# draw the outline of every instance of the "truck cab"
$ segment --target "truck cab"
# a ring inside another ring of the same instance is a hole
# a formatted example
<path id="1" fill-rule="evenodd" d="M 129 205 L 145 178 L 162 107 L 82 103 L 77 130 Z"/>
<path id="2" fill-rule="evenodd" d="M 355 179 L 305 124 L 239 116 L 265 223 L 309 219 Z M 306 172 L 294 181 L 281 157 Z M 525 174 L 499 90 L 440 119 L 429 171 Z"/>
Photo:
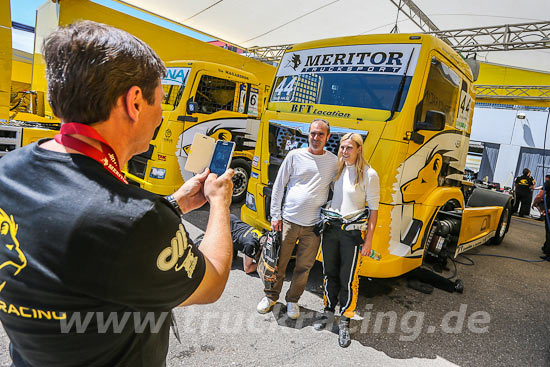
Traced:
<path id="1" fill-rule="evenodd" d="M 235 171 L 233 200 L 238 201 L 244 199 L 249 178 L 252 159 L 260 122 L 259 117 L 265 88 L 253 74 L 234 68 L 214 63 L 199 61 L 175 61 L 166 63 L 167 75 L 162 81 L 165 96 L 163 102 L 163 121 L 155 133 L 148 151 L 132 158 L 129 162 L 125 173 L 130 181 L 149 191 L 164 195 L 172 193 L 193 175 L 184 169 L 185 164 L 194 135 L 200 133 L 213 137 L 218 140 L 235 141 L 236 147 L 231 166 Z"/>
<path id="2" fill-rule="evenodd" d="M 281 163 L 290 150 L 306 146 L 310 122 L 318 116 L 327 119 L 331 125 L 331 135 L 325 149 L 338 153 L 340 136 L 348 132 L 357 132 L 364 137 L 363 153 L 366 160 L 379 174 L 381 195 L 377 225 L 373 241 L 373 249 L 381 254 L 381 262 L 365 257 L 359 271 L 360 275 L 372 277 L 392 277 L 401 275 L 420 266 L 429 257 L 440 261 L 491 240 L 501 242 L 508 228 L 510 209 L 510 196 L 471 190 L 462 184 L 469 142 L 475 93 L 472 72 L 464 60 L 444 42 L 432 36 L 416 34 L 387 34 L 336 38 L 299 44 L 287 50 L 280 63 L 266 110 L 263 114 L 246 201 L 241 212 L 243 220 L 253 226 L 266 229 L 270 227 L 270 210 L 271 190 Z"/>

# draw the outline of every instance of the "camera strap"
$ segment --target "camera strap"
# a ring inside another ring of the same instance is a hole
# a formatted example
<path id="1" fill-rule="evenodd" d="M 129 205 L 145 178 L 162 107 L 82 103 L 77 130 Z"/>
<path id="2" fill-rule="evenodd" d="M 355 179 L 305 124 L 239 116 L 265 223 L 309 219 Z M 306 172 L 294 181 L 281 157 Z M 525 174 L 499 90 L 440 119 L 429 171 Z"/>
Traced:
<path id="1" fill-rule="evenodd" d="M 61 126 L 59 134 L 55 135 L 54 138 L 56 142 L 64 146 L 75 150 L 93 159 L 99 163 L 110 173 L 125 184 L 129 184 L 121 171 L 117 157 L 114 151 L 102 136 L 93 128 L 91 126 L 79 123 L 65 123 Z M 73 134 L 78 134 L 98 141 L 101 145 L 102 149 L 101 151 L 83 141 L 82 141 L 70 135 Z"/>

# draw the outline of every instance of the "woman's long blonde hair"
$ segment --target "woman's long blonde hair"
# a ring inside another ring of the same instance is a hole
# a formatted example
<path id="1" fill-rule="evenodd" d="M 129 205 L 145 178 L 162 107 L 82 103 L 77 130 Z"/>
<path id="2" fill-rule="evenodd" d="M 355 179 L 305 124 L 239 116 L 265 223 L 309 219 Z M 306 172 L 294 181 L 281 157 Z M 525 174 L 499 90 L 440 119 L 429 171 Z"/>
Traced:
<path id="1" fill-rule="evenodd" d="M 364 180 L 364 174 L 365 168 L 367 164 L 364 158 L 362 150 L 363 140 L 360 134 L 354 133 L 347 133 L 340 139 L 340 144 L 347 140 L 351 140 L 359 148 L 359 152 L 357 158 L 355 162 L 355 170 L 356 176 L 354 186 L 356 186 Z M 339 148 L 338 153 L 338 172 L 336 176 L 335 180 L 338 180 L 341 175 L 343 171 L 345 166 L 345 162 L 342 156 L 341 150 Z"/>

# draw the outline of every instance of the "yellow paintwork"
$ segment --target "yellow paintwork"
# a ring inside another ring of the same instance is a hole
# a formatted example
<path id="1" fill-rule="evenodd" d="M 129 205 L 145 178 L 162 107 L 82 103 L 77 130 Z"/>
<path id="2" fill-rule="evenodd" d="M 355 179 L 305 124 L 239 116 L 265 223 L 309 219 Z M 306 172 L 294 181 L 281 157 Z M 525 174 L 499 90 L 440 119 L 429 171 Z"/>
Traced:
<path id="1" fill-rule="evenodd" d="M 479 76 L 474 85 L 488 85 L 511 86 L 550 86 L 550 73 L 518 68 L 502 65 L 490 64 L 481 62 Z M 531 100 L 523 98 L 503 99 L 496 96 L 492 98 L 483 97 L 479 102 L 515 105 L 521 105 L 543 107 L 550 107 L 550 100 Z M 503 89 L 499 90 L 497 88 L 496 93 L 506 95 L 506 90 Z M 525 91 L 526 96 L 532 95 L 536 95 L 534 91 Z"/>
<path id="2" fill-rule="evenodd" d="M 482 62 L 480 64 L 480 70 L 478 78 L 474 84 L 487 85 L 531 85 L 546 86 L 550 85 L 550 73 L 525 69 L 502 65 L 490 64 Z"/>
<path id="3" fill-rule="evenodd" d="M 59 131 L 53 130 L 42 129 L 36 128 L 24 128 L 22 135 L 22 146 L 28 145 L 37 141 L 44 138 L 53 138 Z"/>
<path id="4" fill-rule="evenodd" d="M 457 251 L 459 253 L 480 245 L 484 243 L 493 237 L 492 232 L 496 231 L 504 207 L 492 206 L 494 207 L 482 207 L 468 208 L 464 209 L 462 216 L 462 223 L 459 238 L 459 244 Z"/>
<path id="5" fill-rule="evenodd" d="M 12 48 L 11 19 L 10 1 L 4 1 L 0 3 L 0 83 L 0 121 L 7 121 L 9 117 L 10 93 L 12 58 L 11 52 Z"/>
<path id="6" fill-rule="evenodd" d="M 363 148 L 364 156 L 380 177 L 381 195 L 377 226 L 373 239 L 373 249 L 381 254 L 381 261 L 364 258 L 358 274 L 371 277 L 396 277 L 418 267 L 422 264 L 426 232 L 431 226 L 439 208 L 451 200 L 458 201 L 460 208 L 464 208 L 464 197 L 459 187 L 448 185 L 447 180 L 457 183 L 462 179 L 462 175 L 451 170 L 442 173 L 443 162 L 451 162 L 458 172 L 464 170 L 471 128 L 472 113 L 459 125 L 457 115 L 461 107 L 460 100 L 464 95 L 460 92 L 453 107 L 454 114 L 442 131 L 419 131 L 424 137 L 424 143 L 418 144 L 407 138 L 412 130 L 416 107 L 423 100 L 432 58 L 437 59 L 451 69 L 466 86 L 466 93 L 471 99 L 470 112 L 473 107 L 474 92 L 471 71 L 462 58 L 443 42 L 430 36 L 419 35 L 419 39 L 411 39 L 409 34 L 386 34 L 337 38 L 298 44 L 286 52 L 292 52 L 336 46 L 365 44 L 408 43 L 422 44 L 416 66 L 402 110 L 389 121 L 385 121 L 390 115 L 389 111 L 322 105 L 300 107 L 300 103 L 270 102 L 263 114 L 255 155 L 259 157 L 259 165 L 252 170 L 259 173 L 259 178 L 250 178 L 248 192 L 255 197 L 256 212 L 243 205 L 241 212 L 242 219 L 254 227 L 266 229 L 270 227 L 265 215 L 265 200 L 263 192 L 268 182 L 269 148 L 269 120 L 310 123 L 316 116 L 310 112 L 318 108 L 328 112 L 331 126 L 368 131 Z M 486 209 L 492 223 L 498 221 L 499 215 L 498 211 Z M 333 116 L 339 116 L 349 114 L 349 118 Z M 437 90 L 437 85 L 431 87 Z"/>

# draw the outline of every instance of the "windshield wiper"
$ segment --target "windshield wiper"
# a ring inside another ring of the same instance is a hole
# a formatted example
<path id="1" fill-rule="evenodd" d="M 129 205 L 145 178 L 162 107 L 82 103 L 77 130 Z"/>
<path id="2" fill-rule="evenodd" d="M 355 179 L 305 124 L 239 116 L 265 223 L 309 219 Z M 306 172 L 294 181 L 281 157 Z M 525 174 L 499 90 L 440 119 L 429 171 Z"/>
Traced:
<path id="1" fill-rule="evenodd" d="M 384 122 L 390 121 L 393 117 L 395 112 L 400 104 L 403 91 L 406 80 L 407 74 L 412 57 L 414 52 L 414 47 L 411 52 L 411 54 L 409 58 L 403 75 L 400 82 L 399 87 L 395 96 L 392 106 L 391 112 L 389 118 Z"/>

